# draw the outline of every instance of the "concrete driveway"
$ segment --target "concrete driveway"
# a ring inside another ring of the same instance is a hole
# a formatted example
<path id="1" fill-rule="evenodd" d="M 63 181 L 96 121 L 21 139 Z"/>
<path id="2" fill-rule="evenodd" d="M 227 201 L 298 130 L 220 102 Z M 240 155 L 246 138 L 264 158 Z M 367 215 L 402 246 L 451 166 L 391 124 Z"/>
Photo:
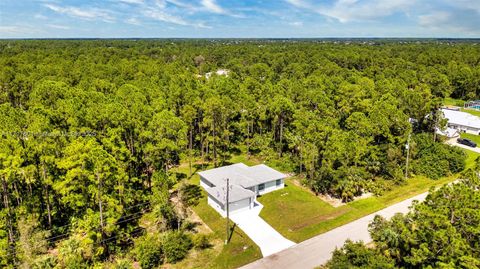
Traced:
<path id="1" fill-rule="evenodd" d="M 460 144 L 456 142 L 457 138 L 453 138 L 448 140 L 444 143 L 451 145 L 466 149 L 472 151 L 479 153 L 480 153 L 480 148 L 476 147 L 475 148 L 471 147 L 461 144 Z"/>
<path id="2" fill-rule="evenodd" d="M 240 228 L 260 247 L 262 254 L 265 257 L 283 250 L 284 250 L 296 244 L 295 243 L 285 238 L 259 216 L 259 214 L 263 206 L 257 202 L 258 206 L 254 207 L 253 209 L 233 214 L 230 217 L 238 226 Z"/>
<path id="3" fill-rule="evenodd" d="M 368 230 L 368 225 L 373 219 L 375 215 L 380 215 L 386 218 L 390 218 L 396 213 L 407 213 L 414 200 L 423 201 L 429 193 L 424 193 L 405 200 L 396 204 L 335 229 L 302 242 L 282 251 L 256 261 L 240 268 L 247 269 L 268 269 L 273 268 L 277 269 L 290 268 L 300 268 L 305 269 L 317 267 L 325 263 L 331 258 L 332 252 L 335 248 L 343 246 L 344 242 L 348 239 L 355 241 L 361 240 L 365 242 L 370 242 L 371 240 Z"/>

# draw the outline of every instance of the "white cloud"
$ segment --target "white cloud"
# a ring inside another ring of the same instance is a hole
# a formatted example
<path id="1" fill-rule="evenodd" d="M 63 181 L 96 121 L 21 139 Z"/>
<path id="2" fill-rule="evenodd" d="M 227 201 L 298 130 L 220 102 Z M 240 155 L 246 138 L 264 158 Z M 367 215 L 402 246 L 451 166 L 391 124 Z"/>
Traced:
<path id="1" fill-rule="evenodd" d="M 9 25 L 5 25 L 7 26 L 0 26 L 0 34 L 7 36 L 11 35 L 28 34 L 38 33 L 39 32 L 37 29 L 27 26 Z"/>
<path id="2" fill-rule="evenodd" d="M 137 18 L 132 18 L 134 17 L 127 19 L 125 22 L 129 24 L 136 25 L 138 26 L 142 24 L 141 23 Z"/>
<path id="3" fill-rule="evenodd" d="M 442 24 L 449 21 L 451 16 L 451 14 L 447 12 L 443 11 L 439 11 L 428 14 L 422 15 L 419 16 L 419 24 L 422 26 L 429 27 L 433 27 L 437 25 Z"/>
<path id="4" fill-rule="evenodd" d="M 406 11 L 408 7 L 414 4 L 415 0 L 367 0 L 363 1 L 355 0 L 337 0 L 331 5 L 312 4 L 311 2 L 302 0 L 284 0 L 288 3 L 298 8 L 307 9 L 328 17 L 336 19 L 341 22 L 344 23 L 351 21 L 373 20 L 374 19 L 388 16 L 399 11 Z"/>
<path id="5" fill-rule="evenodd" d="M 332 9 L 324 9 L 320 8 L 319 12 L 331 17 L 338 19 L 341 22 L 364 20 L 368 20 L 388 16 L 399 11 L 404 11 L 416 1 L 412 0 L 389 0 L 387 1 L 381 0 L 363 1 L 361 2 L 353 0 L 338 0 Z"/>
<path id="6" fill-rule="evenodd" d="M 161 10 L 149 9 L 143 12 L 144 15 L 150 18 L 157 20 L 171 23 L 181 25 L 188 25 L 188 24 L 185 20 L 180 17 L 168 14 Z"/>
<path id="7" fill-rule="evenodd" d="M 215 0 L 200 0 L 199 5 L 195 5 L 178 0 L 164 0 L 164 1 L 173 5 L 177 7 L 182 8 L 186 10 L 191 13 L 205 12 L 210 13 L 225 15 L 238 18 L 244 18 L 245 16 L 233 12 L 220 6 Z"/>
<path id="8" fill-rule="evenodd" d="M 70 27 L 62 25 L 52 24 L 48 24 L 45 26 L 49 26 L 48 27 L 62 30 L 66 30 L 71 29 Z"/>
<path id="9" fill-rule="evenodd" d="M 217 4 L 215 0 L 202 0 L 201 3 L 204 8 L 212 13 L 223 14 L 229 13 L 227 11 Z"/>
<path id="10" fill-rule="evenodd" d="M 22 28 L 18 26 L 0 26 L 0 33 L 14 34 L 18 33 L 22 33 L 24 32 Z"/>
<path id="11" fill-rule="evenodd" d="M 164 10 L 160 9 L 151 8 L 143 11 L 143 13 L 145 16 L 155 20 L 161 21 L 174 24 L 185 26 L 191 26 L 201 28 L 210 28 L 210 27 L 202 23 L 196 23 L 187 21 L 181 17 L 179 16 L 172 15 L 165 12 Z"/>
<path id="12" fill-rule="evenodd" d="M 40 14 L 35 14 L 34 17 L 36 19 L 45 20 L 49 18 L 44 15 Z"/>
<path id="13" fill-rule="evenodd" d="M 460 8 L 469 9 L 475 10 L 475 11 L 480 13 L 480 1 L 476 0 L 449 0 L 447 3 L 453 6 Z"/>
<path id="14" fill-rule="evenodd" d="M 49 4 L 44 4 L 44 6 L 55 12 L 73 17 L 82 19 L 87 20 L 95 20 L 99 19 L 108 22 L 114 22 L 115 20 L 113 16 L 111 15 L 109 11 L 103 9 L 93 8 L 84 8 L 84 9 L 76 7 L 68 6 L 62 7 L 57 5 Z"/>
<path id="15" fill-rule="evenodd" d="M 184 8 L 191 10 L 196 10 L 196 7 L 190 4 L 186 3 L 176 0 L 166 0 L 167 2 L 179 7 Z"/>
<path id="16" fill-rule="evenodd" d="M 142 0 L 117 0 L 120 2 L 128 4 L 142 4 L 145 2 Z"/>
<path id="17" fill-rule="evenodd" d="M 433 11 L 429 13 L 418 16 L 418 22 L 421 27 L 427 28 L 437 32 L 444 33 L 449 32 L 454 35 L 463 34 L 467 36 L 473 36 L 477 37 L 480 33 L 480 28 L 477 26 L 480 25 L 480 17 L 478 12 L 473 9 L 451 9 L 447 11 Z"/>
<path id="18" fill-rule="evenodd" d="M 303 26 L 303 22 L 301 21 L 296 21 L 288 23 L 293 26 L 299 27 Z"/>
<path id="19" fill-rule="evenodd" d="M 288 3 L 289 3 L 294 6 L 301 8 L 308 8 L 309 6 L 310 5 L 306 2 L 302 0 L 284 0 Z"/>

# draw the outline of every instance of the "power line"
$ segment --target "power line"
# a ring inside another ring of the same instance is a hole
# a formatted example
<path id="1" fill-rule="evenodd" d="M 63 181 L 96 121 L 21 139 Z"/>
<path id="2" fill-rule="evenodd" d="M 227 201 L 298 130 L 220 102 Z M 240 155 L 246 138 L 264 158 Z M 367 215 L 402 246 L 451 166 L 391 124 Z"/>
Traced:
<path id="1" fill-rule="evenodd" d="M 133 220 L 141 218 L 142 216 L 143 211 L 139 211 L 137 212 L 126 216 L 132 218 L 123 219 L 120 221 L 115 222 L 115 226 L 116 225 L 127 222 Z M 50 243 L 54 243 L 58 241 L 59 241 L 66 236 L 70 235 L 70 233 L 65 233 L 58 235 L 45 239 Z M 93 230 L 91 231 L 99 231 L 103 228 L 99 227 Z M 132 217 L 130 216 L 135 216 L 133 215 L 138 215 L 140 216 Z M 50 241 L 51 239 L 55 239 L 57 240 Z M 61 239 L 57 239 L 55 238 L 59 238 Z"/>
<path id="2" fill-rule="evenodd" d="M 148 204 L 150 204 L 150 202 L 146 201 L 148 202 L 145 202 L 134 205 L 124 208 L 123 207 L 123 211 L 127 210 L 140 206 Z M 55 229 L 59 229 L 65 227 L 71 226 L 74 224 L 70 223 L 69 224 L 61 225 L 63 226 L 58 226 L 47 229 L 42 229 L 45 231 L 50 231 Z M 127 216 L 129 216 L 128 214 Z"/>
<path id="3" fill-rule="evenodd" d="M 128 222 L 137 219 L 141 218 L 143 215 L 141 214 L 145 212 L 142 210 L 143 211 L 138 211 L 134 213 L 125 216 L 124 215 L 122 220 L 115 222 L 115 225 Z M 52 244 L 57 242 L 61 240 L 70 235 L 70 233 L 64 233 L 62 234 L 57 235 L 45 239 L 48 243 Z M 97 229 L 91 230 L 94 231 L 99 231 L 103 228 L 100 227 L 95 228 Z M 144 209 L 150 209 L 149 207 L 145 207 Z M 12 243 L 18 242 L 18 240 L 16 240 Z M 137 207 L 141 204 L 139 204 L 135 206 Z M 146 204 L 147 203 L 142 203 L 142 204 Z M 46 230 L 44 231 L 48 231 L 50 230 Z M 129 218 L 124 218 L 127 217 Z"/>
<path id="4" fill-rule="evenodd" d="M 155 223 L 143 227 L 139 227 L 127 233 L 125 233 L 131 236 L 137 235 L 140 231 L 141 232 L 146 229 L 152 227 L 157 224 Z M 108 237 L 98 242 L 99 244 L 107 242 L 125 235 L 125 234 L 119 234 L 115 236 Z M 7 249 L 7 255 L 13 255 L 18 253 L 15 249 L 15 247 L 13 246 L 9 246 L 10 249 L 13 249 L 13 251 L 8 251 Z"/>
<path id="5" fill-rule="evenodd" d="M 150 207 L 146 207 L 141 210 L 131 214 L 122 217 L 120 221 L 115 222 L 115 225 L 128 222 L 137 219 L 141 218 L 143 213 L 147 210 L 151 209 Z M 57 242 L 72 234 L 68 233 L 64 233 L 45 239 L 48 243 L 52 244 Z M 152 227 L 156 223 L 143 227 L 139 227 L 130 232 L 129 235 L 133 235 L 144 229 Z M 9 244 L 7 251 L 7 255 L 13 255 L 17 254 L 16 247 Z M 126 210 L 145 205 L 150 204 L 150 202 L 140 203 L 123 209 Z M 123 235 L 116 235 L 118 236 L 109 237 L 102 240 L 99 243 L 107 242 Z M 47 230 L 42 231 L 50 231 L 56 229 L 73 225 L 71 222 L 70 224 L 64 225 L 57 227 L 51 228 Z M 99 231 L 103 228 L 98 227 L 92 231 Z M 14 240 L 12 243 L 18 242 L 18 240 Z"/>

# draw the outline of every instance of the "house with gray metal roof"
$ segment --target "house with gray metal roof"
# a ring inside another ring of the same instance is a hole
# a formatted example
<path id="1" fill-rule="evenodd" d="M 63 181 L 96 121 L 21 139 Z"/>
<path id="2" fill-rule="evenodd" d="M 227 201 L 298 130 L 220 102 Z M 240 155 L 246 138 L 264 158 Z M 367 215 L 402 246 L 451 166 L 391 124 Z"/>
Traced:
<path id="1" fill-rule="evenodd" d="M 257 195 L 261 195 L 284 187 L 284 181 L 286 175 L 263 164 L 252 166 L 248 166 L 242 163 L 220 167 L 204 171 L 198 173 L 200 177 L 200 185 L 205 189 L 208 194 L 208 204 L 223 216 L 226 217 L 227 179 L 229 179 L 228 200 L 229 213 L 233 213 L 252 209 L 255 205 Z"/>

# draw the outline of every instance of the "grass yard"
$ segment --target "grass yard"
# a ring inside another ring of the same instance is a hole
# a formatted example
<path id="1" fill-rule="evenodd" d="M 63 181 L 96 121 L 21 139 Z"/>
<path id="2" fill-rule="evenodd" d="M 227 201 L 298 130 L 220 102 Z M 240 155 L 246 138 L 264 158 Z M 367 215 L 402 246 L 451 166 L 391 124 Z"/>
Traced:
<path id="1" fill-rule="evenodd" d="M 462 133 L 459 135 L 463 138 L 466 138 L 473 141 L 473 142 L 477 143 L 477 148 L 480 144 L 480 136 L 478 135 L 471 134 L 467 133 Z"/>
<path id="2" fill-rule="evenodd" d="M 414 178 L 409 179 L 407 183 L 401 186 L 397 186 L 392 190 L 379 197 L 371 197 L 351 202 L 345 205 L 336 208 L 323 201 L 313 194 L 302 188 L 293 184 L 288 179 L 286 188 L 265 195 L 257 199 L 265 206 L 260 215 L 260 216 L 284 236 L 289 239 L 296 242 L 300 242 L 345 224 L 413 196 L 429 190 L 432 187 L 439 186 L 452 181 L 456 178 L 455 176 L 447 177 L 436 181 L 423 177 L 418 176 Z"/>
<path id="3" fill-rule="evenodd" d="M 475 164 L 475 160 L 480 156 L 480 154 L 477 153 L 473 151 L 469 150 L 465 150 L 463 151 L 467 154 L 466 165 L 466 169 L 471 168 L 473 168 Z"/>
<path id="4" fill-rule="evenodd" d="M 467 109 L 461 108 L 460 111 L 469 113 L 475 116 L 480 117 L 480 111 L 472 109 Z"/>
<path id="5" fill-rule="evenodd" d="M 444 99 L 443 104 L 445 105 L 452 106 L 456 106 L 463 107 L 465 101 L 458 99 L 456 99 L 448 97 Z"/>

